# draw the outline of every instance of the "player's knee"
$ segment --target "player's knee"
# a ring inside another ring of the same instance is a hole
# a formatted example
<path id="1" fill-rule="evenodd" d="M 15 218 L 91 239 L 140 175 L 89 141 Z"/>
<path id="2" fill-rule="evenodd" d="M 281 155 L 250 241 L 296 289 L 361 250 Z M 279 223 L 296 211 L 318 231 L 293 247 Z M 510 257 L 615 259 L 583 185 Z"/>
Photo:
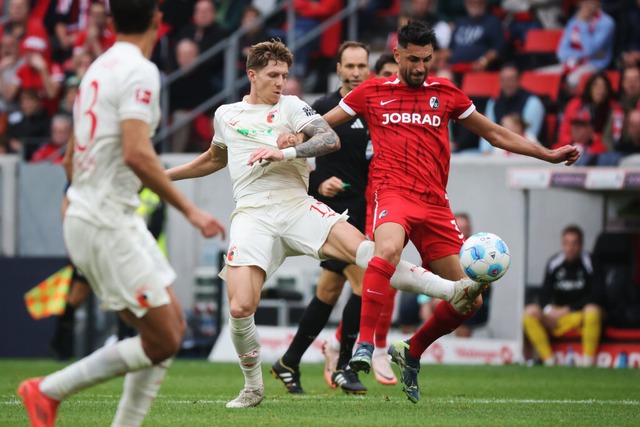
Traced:
<path id="1" fill-rule="evenodd" d="M 524 316 L 529 317 L 533 317 L 539 319 L 541 319 L 542 315 L 542 311 L 539 305 L 535 304 L 530 304 L 525 306 L 524 311 Z"/>
<path id="2" fill-rule="evenodd" d="M 254 314 L 257 308 L 252 304 L 244 302 L 231 302 L 229 310 L 230 316 L 234 318 L 243 318 L 248 317 Z"/>
<path id="3" fill-rule="evenodd" d="M 402 252 L 402 247 L 398 248 L 393 242 L 387 241 L 383 241 L 379 243 L 376 242 L 375 256 L 381 258 L 394 265 L 397 265 L 400 260 Z"/>
<path id="4" fill-rule="evenodd" d="M 600 307 L 596 304 L 591 304 L 591 303 L 584 306 L 583 311 L 585 314 L 590 313 L 599 313 L 602 311 Z"/>
<path id="5" fill-rule="evenodd" d="M 342 292 L 343 286 L 336 286 L 332 285 L 328 286 L 318 286 L 316 293 L 316 297 L 321 301 L 327 304 L 332 305 L 336 304 Z"/>

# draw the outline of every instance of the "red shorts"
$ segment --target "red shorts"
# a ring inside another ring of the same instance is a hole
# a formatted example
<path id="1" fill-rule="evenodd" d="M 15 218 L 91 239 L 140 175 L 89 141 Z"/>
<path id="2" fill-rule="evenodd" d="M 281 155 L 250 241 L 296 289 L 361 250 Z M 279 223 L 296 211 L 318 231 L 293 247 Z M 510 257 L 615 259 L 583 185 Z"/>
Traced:
<path id="1" fill-rule="evenodd" d="M 449 206 L 441 206 L 425 203 L 411 196 L 393 191 L 375 192 L 373 207 L 373 230 L 385 223 L 397 223 L 403 227 L 407 236 L 405 240 L 405 246 L 410 239 L 416 247 L 422 259 L 423 266 L 427 266 L 432 261 L 451 255 L 458 255 L 465 238 L 459 230 L 453 214 Z"/>

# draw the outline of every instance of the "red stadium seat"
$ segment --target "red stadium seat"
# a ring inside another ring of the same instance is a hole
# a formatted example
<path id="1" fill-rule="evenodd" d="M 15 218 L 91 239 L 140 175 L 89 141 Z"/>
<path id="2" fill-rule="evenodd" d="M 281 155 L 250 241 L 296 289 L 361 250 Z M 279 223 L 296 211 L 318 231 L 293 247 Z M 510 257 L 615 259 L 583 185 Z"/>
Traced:
<path id="1" fill-rule="evenodd" d="M 526 71 L 521 74 L 520 83 L 523 88 L 539 96 L 546 96 L 554 103 L 557 101 L 561 84 L 561 74 L 555 74 L 543 73 L 532 71 Z"/>
<path id="2" fill-rule="evenodd" d="M 530 29 L 527 33 L 522 51 L 524 53 L 555 53 L 558 45 L 562 36 L 563 30 L 539 29 Z"/>
<path id="3" fill-rule="evenodd" d="M 494 98 L 499 96 L 500 90 L 499 72 L 468 72 L 463 75 L 461 86 L 461 90 L 467 94 L 471 98 Z"/>

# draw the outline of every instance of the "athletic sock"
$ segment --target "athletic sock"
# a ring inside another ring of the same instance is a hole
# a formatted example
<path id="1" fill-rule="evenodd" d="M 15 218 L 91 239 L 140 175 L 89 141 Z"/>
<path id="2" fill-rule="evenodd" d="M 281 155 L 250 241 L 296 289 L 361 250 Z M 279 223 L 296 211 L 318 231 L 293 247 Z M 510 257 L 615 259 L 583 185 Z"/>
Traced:
<path id="1" fill-rule="evenodd" d="M 525 334 L 543 362 L 550 359 L 553 354 L 550 344 L 548 334 L 541 322 L 538 318 L 531 316 L 524 316 L 523 321 L 524 330 Z"/>
<path id="2" fill-rule="evenodd" d="M 594 362 L 601 333 L 602 323 L 602 317 L 600 311 L 588 311 L 584 313 L 584 319 L 582 331 L 582 336 L 583 356 L 587 366 L 591 366 Z"/>
<path id="3" fill-rule="evenodd" d="M 423 294 L 448 301 L 452 298 L 454 290 L 454 282 L 440 277 L 429 271 L 421 267 L 403 260 L 401 260 L 398 264 L 390 280 L 390 285 L 399 290 Z M 360 267 L 366 269 L 373 257 L 375 244 L 370 241 L 363 241 L 358 247 L 356 253 L 356 264 Z"/>
<path id="4" fill-rule="evenodd" d="M 397 289 L 391 288 L 386 302 L 381 312 L 376 325 L 375 332 L 375 348 L 382 348 L 386 349 L 387 345 L 387 336 L 391 325 L 393 312 L 395 305 L 395 298 L 397 293 Z"/>
<path id="5" fill-rule="evenodd" d="M 341 342 L 342 338 L 342 320 L 338 325 L 335 335 L 335 338 L 337 342 Z"/>
<path id="6" fill-rule="evenodd" d="M 125 376 L 123 387 L 123 393 L 119 403 L 117 411 L 113 421 L 111 427 L 137 427 L 141 425 L 158 393 L 167 371 L 173 360 L 174 359 L 168 359 L 160 363 L 151 367 L 133 372 L 129 372 Z"/>
<path id="7" fill-rule="evenodd" d="M 410 357 L 420 360 L 422 354 L 432 343 L 442 336 L 450 333 L 458 327 L 467 319 L 471 317 L 473 313 L 466 315 L 458 314 L 452 306 L 447 301 L 442 301 L 436 307 L 432 316 L 426 322 L 410 339 Z"/>
<path id="8" fill-rule="evenodd" d="M 134 371 L 152 366 L 152 362 L 144 352 L 140 337 L 136 336 L 119 342 L 109 347 L 102 347 L 83 359 L 45 377 L 40 384 L 40 389 L 45 395 L 60 401 L 81 390 L 130 371 Z"/>
<path id="9" fill-rule="evenodd" d="M 315 296 L 305 310 L 299 324 L 298 329 L 294 338 L 286 352 L 282 357 L 282 363 L 289 367 L 298 367 L 302 357 L 305 352 L 325 326 L 330 316 L 333 306 L 322 301 Z"/>
<path id="10" fill-rule="evenodd" d="M 260 343 L 258 334 L 254 319 L 253 315 L 243 318 L 234 318 L 230 316 L 230 329 L 231 337 L 234 347 L 239 358 L 239 363 L 245 379 L 245 387 L 254 389 L 263 387 L 260 354 Z"/>
<path id="11" fill-rule="evenodd" d="M 374 340 L 374 333 L 377 321 L 386 301 L 390 288 L 389 282 L 391 277 L 395 271 L 395 267 L 384 259 L 377 257 L 373 257 L 369 263 L 364 275 L 360 330 L 360 338 L 359 342 L 367 342 L 373 344 Z"/>
<path id="12" fill-rule="evenodd" d="M 557 321 L 556 327 L 553 329 L 552 334 L 557 337 L 565 334 L 569 332 L 574 330 L 579 331 L 583 323 L 584 315 L 582 311 L 576 311 L 560 316 Z"/>
<path id="13" fill-rule="evenodd" d="M 360 328 L 360 317 L 362 301 L 361 297 L 352 293 L 343 310 L 343 315 L 341 324 L 342 326 L 339 358 L 336 366 L 340 369 L 347 365 L 352 356 L 354 347 Z"/>

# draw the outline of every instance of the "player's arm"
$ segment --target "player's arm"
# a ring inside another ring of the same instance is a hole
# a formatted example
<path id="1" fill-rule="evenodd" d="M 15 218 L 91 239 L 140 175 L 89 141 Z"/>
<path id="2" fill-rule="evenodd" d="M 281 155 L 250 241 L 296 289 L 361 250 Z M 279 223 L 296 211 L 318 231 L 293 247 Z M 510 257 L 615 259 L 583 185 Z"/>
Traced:
<path id="1" fill-rule="evenodd" d="M 149 137 L 150 133 L 149 124 L 141 120 L 129 119 L 121 121 L 121 129 L 124 161 L 140 179 L 144 185 L 150 189 L 167 202 L 183 213 L 190 223 L 199 228 L 205 237 L 211 237 L 221 233 L 224 239 L 224 228 L 216 219 L 197 207 L 180 192 L 167 177 L 159 159 L 155 152 L 151 141 Z"/>
<path id="2" fill-rule="evenodd" d="M 543 160 L 552 163 L 558 163 L 565 162 L 566 165 L 571 165 L 577 161 L 579 157 L 578 149 L 569 145 L 553 150 L 548 149 L 541 145 L 530 141 L 489 120 L 484 116 L 476 111 L 473 111 L 469 116 L 459 121 L 464 127 L 487 140 L 493 146 L 515 153 L 525 155 Z"/>
<path id="3" fill-rule="evenodd" d="M 322 116 L 329 125 L 333 128 L 353 118 L 350 114 L 345 111 L 340 105 L 338 105 L 328 112 Z"/>
<path id="4" fill-rule="evenodd" d="M 74 135 L 72 131 L 72 133 L 66 147 L 65 153 L 63 159 L 63 168 L 64 168 L 67 180 L 69 183 L 72 181 L 73 171 L 73 156 L 75 145 Z"/>
<path id="5" fill-rule="evenodd" d="M 260 148 L 252 153 L 247 164 L 250 165 L 264 161 L 272 162 L 297 158 L 303 158 L 316 157 L 336 151 L 340 149 L 340 141 L 337 135 L 324 119 L 318 117 L 307 124 L 301 131 L 309 139 L 301 144 L 283 149 Z"/>
<path id="6" fill-rule="evenodd" d="M 211 143 L 210 148 L 195 159 L 188 163 L 171 168 L 165 171 L 166 175 L 173 181 L 185 179 L 196 178 L 206 176 L 226 167 L 228 160 L 227 150 Z"/>
<path id="7" fill-rule="evenodd" d="M 278 148 L 284 148 L 297 146 L 307 141 L 311 136 L 303 130 L 304 131 L 294 135 L 289 133 L 282 133 L 278 138 Z M 331 128 L 333 128 L 353 118 L 344 110 L 340 106 L 336 106 L 330 111 L 323 115 L 322 118 L 328 123 Z"/>

